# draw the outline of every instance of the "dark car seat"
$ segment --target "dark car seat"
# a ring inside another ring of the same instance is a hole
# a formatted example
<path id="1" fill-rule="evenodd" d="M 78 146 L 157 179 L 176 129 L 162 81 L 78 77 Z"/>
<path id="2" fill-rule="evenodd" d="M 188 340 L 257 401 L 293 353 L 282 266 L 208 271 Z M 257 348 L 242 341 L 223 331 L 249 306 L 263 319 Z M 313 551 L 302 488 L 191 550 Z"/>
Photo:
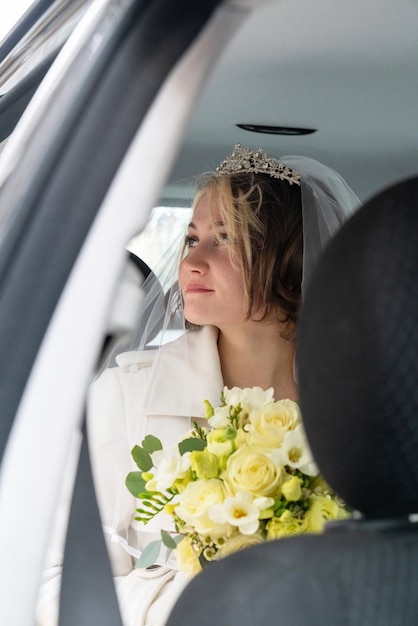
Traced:
<path id="1" fill-rule="evenodd" d="M 210 565 L 190 583 L 175 606 L 166 626 L 269 626 L 276 624 L 287 626 L 414 626 L 418 623 L 418 524 L 413 523 L 418 504 L 418 177 L 394 185 L 368 201 L 346 224 L 326 249 L 318 264 L 307 292 L 300 323 L 298 353 L 298 371 L 302 412 L 310 445 L 324 478 L 357 511 L 353 519 L 329 523 L 323 535 L 307 535 L 265 543 L 242 551 Z"/>

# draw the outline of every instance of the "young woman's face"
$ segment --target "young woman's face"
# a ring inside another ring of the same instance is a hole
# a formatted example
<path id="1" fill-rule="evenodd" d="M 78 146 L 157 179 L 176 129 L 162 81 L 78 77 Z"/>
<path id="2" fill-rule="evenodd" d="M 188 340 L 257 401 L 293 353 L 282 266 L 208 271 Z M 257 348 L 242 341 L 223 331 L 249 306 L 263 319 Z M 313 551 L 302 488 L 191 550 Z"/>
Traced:
<path id="1" fill-rule="evenodd" d="M 221 329 L 227 325 L 241 323 L 246 320 L 245 294 L 243 282 L 237 258 L 232 264 L 228 242 L 228 234 L 224 225 L 219 211 L 215 208 L 213 224 L 210 215 L 209 197 L 205 194 L 199 201 L 193 212 L 192 220 L 188 227 L 187 244 L 187 255 L 181 263 L 179 273 L 179 282 L 184 301 L 184 315 L 189 322 L 198 325 L 214 325 Z M 225 244 L 219 243 L 216 234 L 225 240 Z"/>

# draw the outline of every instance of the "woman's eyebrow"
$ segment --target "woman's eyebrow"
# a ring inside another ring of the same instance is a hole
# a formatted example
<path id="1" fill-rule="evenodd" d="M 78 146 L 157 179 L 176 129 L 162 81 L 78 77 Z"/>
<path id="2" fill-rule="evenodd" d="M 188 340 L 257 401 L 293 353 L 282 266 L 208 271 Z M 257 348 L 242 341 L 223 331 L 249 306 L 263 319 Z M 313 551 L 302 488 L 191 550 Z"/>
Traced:
<path id="1" fill-rule="evenodd" d="M 214 223 L 214 226 L 219 227 L 224 227 L 225 225 L 224 221 L 218 221 Z M 197 226 L 192 222 L 191 221 L 188 225 L 188 229 L 189 228 L 196 230 L 197 230 Z"/>

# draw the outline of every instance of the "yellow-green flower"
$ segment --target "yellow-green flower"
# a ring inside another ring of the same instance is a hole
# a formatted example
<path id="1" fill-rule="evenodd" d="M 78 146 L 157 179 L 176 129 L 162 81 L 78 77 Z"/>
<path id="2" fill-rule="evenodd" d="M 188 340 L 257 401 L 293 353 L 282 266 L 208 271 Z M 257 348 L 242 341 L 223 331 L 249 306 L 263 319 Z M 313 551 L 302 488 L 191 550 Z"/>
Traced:
<path id="1" fill-rule="evenodd" d="M 195 473 L 198 479 L 208 480 L 209 479 L 219 477 L 220 469 L 217 456 L 205 448 L 203 451 L 195 450 L 191 452 L 190 457 L 191 468 Z"/>
<path id="2" fill-rule="evenodd" d="M 283 496 L 289 501 L 297 501 L 301 498 L 302 494 L 302 483 L 301 479 L 296 476 L 287 475 L 282 485 L 281 491 Z"/>
<path id="3" fill-rule="evenodd" d="M 183 540 L 181 540 L 174 551 L 179 568 L 182 571 L 190 578 L 192 578 L 202 570 L 201 566 L 197 555 L 187 535 Z"/>
<path id="4" fill-rule="evenodd" d="M 306 523 L 304 519 L 300 519 L 296 517 L 289 510 L 285 510 L 279 517 L 274 517 L 266 524 L 267 536 L 268 541 L 301 534 L 306 532 Z"/>
<path id="5" fill-rule="evenodd" d="M 219 457 L 228 457 L 235 451 L 236 447 L 235 440 L 237 432 L 231 428 L 218 428 L 209 432 L 207 436 L 207 450 Z"/>
<path id="6" fill-rule="evenodd" d="M 349 513 L 344 508 L 340 507 L 336 501 L 331 496 L 317 495 L 313 494 L 310 498 L 311 506 L 306 514 L 307 532 L 321 533 L 323 530 L 326 523 L 333 520 L 349 518 Z"/>

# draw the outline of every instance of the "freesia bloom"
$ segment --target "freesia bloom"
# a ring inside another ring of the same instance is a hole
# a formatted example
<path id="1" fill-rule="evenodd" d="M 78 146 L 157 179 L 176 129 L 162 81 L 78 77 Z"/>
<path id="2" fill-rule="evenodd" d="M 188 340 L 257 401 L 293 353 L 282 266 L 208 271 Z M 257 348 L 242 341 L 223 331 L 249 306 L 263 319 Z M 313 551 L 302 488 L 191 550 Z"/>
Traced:
<path id="1" fill-rule="evenodd" d="M 214 410 L 213 416 L 208 419 L 209 424 L 214 428 L 219 429 L 227 428 L 230 425 L 229 420 L 229 406 L 223 406 L 221 407 L 216 407 Z"/>
<path id="2" fill-rule="evenodd" d="M 243 388 L 243 389 L 236 387 L 229 389 L 226 386 L 223 391 L 226 404 L 229 406 L 236 406 L 240 403 L 244 410 L 248 412 L 253 409 L 258 409 L 271 402 L 274 400 L 274 391 L 272 387 L 266 390 L 256 386 L 251 388 Z"/>
<path id="3" fill-rule="evenodd" d="M 176 507 L 175 512 L 177 516 L 185 522 L 186 526 L 192 528 L 198 533 L 204 535 L 212 535 L 221 536 L 229 534 L 230 530 L 226 524 L 217 525 L 209 516 L 208 512 L 213 505 L 222 503 L 228 495 L 223 482 L 219 479 L 214 478 L 207 480 L 197 480 L 188 483 L 181 495 L 181 501 Z"/>
<path id="4" fill-rule="evenodd" d="M 184 478 L 190 466 L 189 454 L 180 455 L 177 445 L 163 450 L 157 450 L 152 455 L 152 459 L 155 469 L 152 479 L 146 483 L 146 487 L 148 491 L 164 491 L 170 488 L 176 480 L 180 480 Z"/>
<path id="5" fill-rule="evenodd" d="M 251 443 L 272 449 L 281 446 L 287 431 L 295 429 L 297 425 L 301 423 L 301 415 L 297 403 L 289 400 L 282 400 L 277 402 L 272 402 L 259 409 L 250 411 L 250 422 L 248 428 L 250 444 Z"/>
<path id="6" fill-rule="evenodd" d="M 319 471 L 313 459 L 302 424 L 299 424 L 295 429 L 287 432 L 285 436 L 281 447 L 272 451 L 272 457 L 276 463 L 298 469 L 305 474 L 309 476 L 316 476 Z"/>
<path id="7" fill-rule="evenodd" d="M 274 463 L 268 454 L 262 449 L 256 446 L 248 445 L 240 448 L 233 454 L 228 459 L 226 467 L 225 477 L 234 492 L 247 491 L 255 496 L 271 496 L 278 495 L 281 486 L 283 470 L 282 467 Z"/>
<path id="8" fill-rule="evenodd" d="M 230 425 L 229 417 L 230 413 L 230 407 L 241 407 L 238 426 L 242 427 L 248 419 L 250 411 L 260 409 L 267 404 L 273 402 L 273 397 L 274 391 L 272 387 L 265 391 L 261 387 L 245 388 L 242 389 L 237 387 L 230 388 L 224 387 L 223 392 L 224 401 L 226 406 L 218 407 L 214 409 L 214 414 L 208 421 L 210 425 L 214 428 L 226 427 Z"/>
<path id="9" fill-rule="evenodd" d="M 246 535 L 255 533 L 259 527 L 259 517 L 260 511 L 273 505 L 274 501 L 272 498 L 263 498 L 253 499 L 249 493 L 245 492 L 239 492 L 233 497 L 229 497 L 221 504 L 213 506 L 209 511 L 210 518 L 217 523 L 222 524 L 229 524 L 238 528 L 241 534 Z"/>

